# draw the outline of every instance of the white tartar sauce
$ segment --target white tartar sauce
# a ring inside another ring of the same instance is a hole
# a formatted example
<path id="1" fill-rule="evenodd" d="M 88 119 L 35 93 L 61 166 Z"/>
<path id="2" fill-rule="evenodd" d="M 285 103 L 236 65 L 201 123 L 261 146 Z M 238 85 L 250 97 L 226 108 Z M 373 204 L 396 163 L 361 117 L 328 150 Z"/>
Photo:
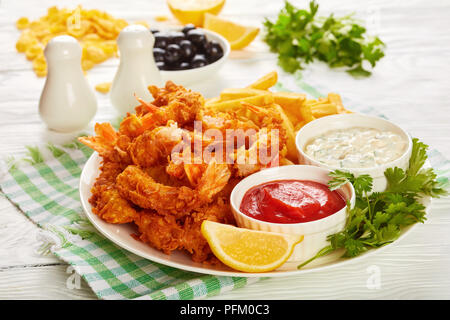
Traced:
<path id="1" fill-rule="evenodd" d="M 383 131 L 373 128 L 353 127 L 353 128 L 334 130 L 327 132 L 313 139 L 305 148 L 306 154 L 318 161 L 329 166 L 344 168 L 365 168 L 372 167 L 390 162 L 399 158 L 405 151 L 407 143 L 401 136 L 390 131 Z"/>

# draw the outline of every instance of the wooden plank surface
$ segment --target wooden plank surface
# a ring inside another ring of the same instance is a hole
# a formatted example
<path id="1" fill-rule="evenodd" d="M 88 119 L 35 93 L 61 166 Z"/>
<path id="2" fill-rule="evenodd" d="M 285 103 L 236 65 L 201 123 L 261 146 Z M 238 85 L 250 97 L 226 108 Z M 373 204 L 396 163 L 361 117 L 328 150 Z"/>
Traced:
<path id="1" fill-rule="evenodd" d="M 370 78 L 355 80 L 345 73 L 331 70 L 321 63 L 311 65 L 302 73 L 304 80 L 325 93 L 331 91 L 340 93 L 351 109 L 351 102 L 374 107 L 410 132 L 446 155 L 450 155 L 450 45 L 450 3 L 443 1 L 403 0 L 357 1 L 327 1 L 320 1 L 320 11 L 324 14 L 334 12 L 338 15 L 357 10 L 357 15 L 369 22 L 368 31 L 378 34 L 387 45 L 386 54 Z M 269 279 L 217 297 L 219 299 L 394 299 L 404 298 L 417 299 L 450 298 L 450 199 L 434 200 L 431 214 L 426 224 L 418 226 L 406 237 L 380 253 L 327 271 L 310 273 L 296 277 Z M 36 77 L 31 69 L 31 63 L 15 51 L 15 43 L 19 35 L 14 22 L 21 16 L 37 18 L 45 13 L 47 8 L 59 2 L 53 1 L 2 0 L 0 4 L 0 107 L 0 157 L 19 156 L 25 152 L 24 146 L 48 142 L 60 143 L 68 140 L 74 135 L 60 135 L 48 132 L 37 115 L 37 106 L 44 79 Z M 9 201 L 0 195 L 0 299 L 88 299 L 96 297 L 82 280 L 79 287 L 73 285 L 74 276 L 64 263 L 52 256 L 43 256 L 35 252 L 39 245 L 37 236 L 38 228 L 18 211 Z M 244 86 L 259 76 L 276 68 L 276 56 L 268 51 L 264 43 L 259 39 L 244 51 L 233 53 L 223 69 L 206 83 L 193 85 L 192 89 L 199 90 L 208 97 L 216 95 L 222 88 Z M 64 5 L 73 7 L 80 3 L 89 8 L 98 8 L 129 21 L 146 20 L 150 22 L 155 15 L 169 14 L 165 1 L 141 0 L 132 2 L 97 0 L 93 1 L 64 1 Z M 265 17 L 274 17 L 282 6 L 282 1 L 228 0 L 221 16 L 258 26 Z M 88 79 L 92 85 L 112 80 L 119 61 L 112 59 L 88 72 Z M 112 120 L 116 117 L 107 96 L 97 93 L 100 109 L 94 121 Z M 380 286 L 371 287 L 370 280 L 374 272 L 379 274 Z M 307 1 L 291 1 L 304 6 Z M 279 70 L 281 77 L 287 76 Z"/>

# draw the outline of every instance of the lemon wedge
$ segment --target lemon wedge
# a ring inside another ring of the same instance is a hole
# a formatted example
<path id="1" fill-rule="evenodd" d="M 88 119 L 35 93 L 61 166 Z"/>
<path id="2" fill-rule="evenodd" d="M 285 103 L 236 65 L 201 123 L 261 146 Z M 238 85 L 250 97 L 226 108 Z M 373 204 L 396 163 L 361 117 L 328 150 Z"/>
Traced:
<path id="1" fill-rule="evenodd" d="M 259 28 L 255 27 L 248 27 L 231 22 L 217 17 L 217 16 L 206 13 L 204 20 L 204 28 L 218 33 L 228 40 L 230 44 L 231 50 L 237 50 L 242 49 L 247 46 L 255 39 L 259 32 Z"/>
<path id="2" fill-rule="evenodd" d="M 252 230 L 214 222 L 206 220 L 202 223 L 201 230 L 215 256 L 226 265 L 237 270 L 247 272 L 265 272 L 273 270 L 281 266 L 291 255 L 296 244 L 300 243 L 303 239 L 302 235 L 285 234 Z"/>
<path id="3" fill-rule="evenodd" d="M 225 0 L 167 0 L 168 7 L 172 13 L 181 23 L 186 24 L 191 23 L 198 27 L 203 26 L 204 17 L 205 13 L 208 13 L 214 15 L 218 14 L 222 9 L 225 3 Z"/>

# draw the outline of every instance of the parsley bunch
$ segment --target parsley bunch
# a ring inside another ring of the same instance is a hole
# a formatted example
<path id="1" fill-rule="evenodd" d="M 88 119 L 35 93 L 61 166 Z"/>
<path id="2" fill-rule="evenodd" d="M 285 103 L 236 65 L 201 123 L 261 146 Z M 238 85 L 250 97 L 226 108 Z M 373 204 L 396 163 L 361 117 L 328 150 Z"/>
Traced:
<path id="1" fill-rule="evenodd" d="M 412 152 L 407 171 L 397 167 L 387 169 L 384 173 L 388 183 L 387 188 L 384 192 L 371 193 L 373 178 L 367 174 L 356 177 L 351 173 L 337 170 L 329 174 L 333 178 L 328 183 L 330 190 L 335 190 L 349 182 L 354 186 L 356 197 L 354 209 L 348 209 L 348 215 L 344 231 L 328 236 L 330 245 L 322 249 L 311 259 L 298 266 L 300 268 L 315 259 L 339 249 L 344 249 L 344 257 L 354 257 L 372 248 L 377 248 L 390 243 L 399 237 L 401 228 L 416 223 L 425 221 L 425 207 L 420 201 L 424 196 L 437 197 L 448 195 L 447 191 L 441 187 L 432 168 L 423 168 L 427 157 L 427 150 L 428 146 L 414 138 Z"/>
<path id="2" fill-rule="evenodd" d="M 316 17 L 319 5 L 314 1 L 310 2 L 309 9 L 299 9 L 286 1 L 285 6 L 280 12 L 275 23 L 267 19 L 264 23 L 266 33 L 264 39 L 272 51 L 278 53 L 278 63 L 285 71 L 291 73 L 303 68 L 303 64 L 307 64 L 317 59 L 326 63 L 331 67 L 346 67 L 348 73 L 354 76 L 368 76 L 372 73 L 363 67 L 363 62 L 367 61 L 373 68 L 384 55 L 384 43 L 377 37 L 367 37 L 365 28 L 359 24 L 351 15 L 337 18 L 332 14 L 328 17 Z"/>

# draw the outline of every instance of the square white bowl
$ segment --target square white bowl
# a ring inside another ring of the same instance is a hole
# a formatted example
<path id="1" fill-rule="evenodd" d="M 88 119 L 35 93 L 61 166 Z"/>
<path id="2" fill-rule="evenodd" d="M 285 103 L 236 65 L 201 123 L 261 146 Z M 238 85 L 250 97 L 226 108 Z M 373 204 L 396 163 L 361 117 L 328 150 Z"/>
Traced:
<path id="1" fill-rule="evenodd" d="M 329 170 L 315 166 L 303 165 L 289 165 L 262 170 L 247 177 L 240 181 L 234 188 L 230 196 L 230 200 L 232 211 L 238 226 L 243 228 L 289 234 L 298 234 L 304 236 L 304 240 L 295 247 L 293 252 L 288 261 L 294 261 L 300 263 L 312 258 L 318 251 L 328 245 L 327 236 L 342 231 L 345 226 L 347 214 L 347 206 L 335 213 L 322 219 L 308 222 L 287 224 L 281 223 L 274 223 L 263 221 L 247 216 L 239 210 L 242 200 L 246 192 L 251 188 L 264 183 L 279 180 L 309 180 L 321 183 L 326 184 L 330 181 Z M 348 183 L 337 190 L 344 198 L 346 202 L 350 202 L 350 206 L 353 207 L 355 202 L 355 193 L 352 185 Z"/>

